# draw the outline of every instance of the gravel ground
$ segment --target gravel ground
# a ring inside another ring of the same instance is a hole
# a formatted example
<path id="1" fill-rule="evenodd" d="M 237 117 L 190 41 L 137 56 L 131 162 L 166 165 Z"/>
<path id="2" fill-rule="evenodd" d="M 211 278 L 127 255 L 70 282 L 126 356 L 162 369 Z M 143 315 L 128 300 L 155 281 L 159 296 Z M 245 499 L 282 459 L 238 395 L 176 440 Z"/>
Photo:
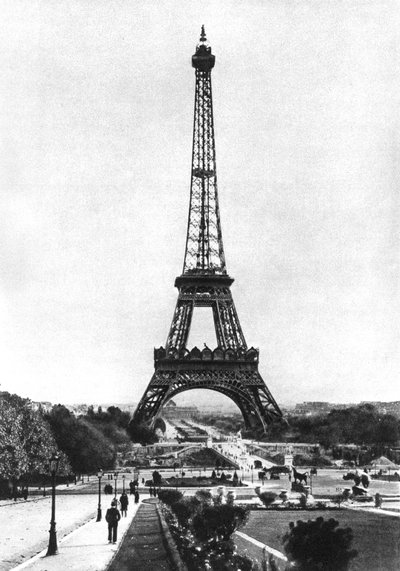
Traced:
<path id="1" fill-rule="evenodd" d="M 0 515 L 2 523 L 2 532 L 0 536 L 0 571 L 7 571 L 44 549 L 48 545 L 51 511 L 51 497 L 36 498 L 26 502 L 20 500 L 14 503 L 3 502 L 0 506 Z M 57 535 L 59 540 L 65 535 L 95 516 L 97 512 L 97 495 L 70 495 L 56 496 L 56 515 Z M 103 499 L 103 508 L 108 507 L 109 500 L 107 498 L 107 505 Z"/>

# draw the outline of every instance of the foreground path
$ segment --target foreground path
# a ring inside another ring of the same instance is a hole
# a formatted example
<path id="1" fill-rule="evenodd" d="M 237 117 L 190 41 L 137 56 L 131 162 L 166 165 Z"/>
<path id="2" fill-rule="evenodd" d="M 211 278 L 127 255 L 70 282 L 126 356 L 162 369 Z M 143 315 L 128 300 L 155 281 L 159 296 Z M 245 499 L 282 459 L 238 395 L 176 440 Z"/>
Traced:
<path id="1" fill-rule="evenodd" d="M 28 571 L 100 571 L 105 570 L 119 548 L 124 535 L 131 523 L 138 509 L 139 504 L 133 504 L 128 511 L 127 517 L 121 518 L 118 528 L 118 540 L 115 545 L 108 543 L 108 526 L 104 519 L 98 523 L 94 518 L 69 534 L 58 544 L 59 551 L 57 555 L 46 557 L 46 549 L 30 560 L 14 568 L 14 571 L 19 571 L 24 569 Z"/>
<path id="2" fill-rule="evenodd" d="M 43 550 L 48 544 L 51 513 L 51 497 L 33 499 L 27 502 L 19 501 L 8 505 L 3 504 L 0 508 L 1 527 L 0 542 L 0 571 L 8 571 Z M 97 497 L 89 495 L 84 496 L 70 495 L 60 496 L 56 499 L 56 514 L 57 534 L 59 542 L 67 534 L 88 521 L 97 513 Z"/>

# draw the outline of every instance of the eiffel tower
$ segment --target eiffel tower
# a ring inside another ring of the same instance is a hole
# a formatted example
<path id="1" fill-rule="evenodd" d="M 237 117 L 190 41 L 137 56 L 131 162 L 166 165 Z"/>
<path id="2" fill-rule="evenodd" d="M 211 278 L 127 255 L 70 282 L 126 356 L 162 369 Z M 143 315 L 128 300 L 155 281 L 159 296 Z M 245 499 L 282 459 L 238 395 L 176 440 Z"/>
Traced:
<path id="1" fill-rule="evenodd" d="M 246 428 L 266 433 L 269 423 L 282 418 L 282 413 L 258 371 L 259 351 L 252 347 L 248 349 L 235 307 L 230 288 L 234 280 L 227 274 L 221 229 L 218 199 L 211 80 L 211 71 L 215 64 L 215 58 L 207 41 L 203 25 L 199 44 L 192 58 L 196 79 L 190 203 L 183 272 L 175 281 L 179 294 L 166 345 L 154 350 L 155 372 L 134 414 L 132 422 L 152 425 L 162 411 L 162 407 L 174 396 L 188 390 L 201 388 L 214 390 L 227 396 L 237 405 L 243 416 Z M 189 350 L 187 344 L 193 313 L 195 307 L 210 307 L 212 311 L 218 347 L 212 350 L 205 346 L 202 350 L 195 347 Z"/>

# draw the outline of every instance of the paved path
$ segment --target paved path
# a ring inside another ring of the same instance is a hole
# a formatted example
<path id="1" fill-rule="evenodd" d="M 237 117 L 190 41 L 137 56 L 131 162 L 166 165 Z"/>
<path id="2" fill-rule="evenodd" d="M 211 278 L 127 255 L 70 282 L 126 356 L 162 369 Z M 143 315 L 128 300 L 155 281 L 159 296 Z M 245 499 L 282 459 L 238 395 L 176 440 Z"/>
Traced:
<path id="1" fill-rule="evenodd" d="M 117 544 L 109 544 L 107 524 L 104 519 L 98 523 L 94 518 L 69 534 L 59 543 L 59 554 L 46 557 L 46 549 L 28 561 L 14 568 L 14 571 L 20 570 L 35 571 L 104 571 L 119 548 L 125 533 L 129 527 L 138 508 L 139 504 L 132 504 L 129 508 L 127 517 L 121 518 L 118 528 L 118 539 Z"/>
<path id="2" fill-rule="evenodd" d="M 1 528 L 0 541 L 0 571 L 7 571 L 43 550 L 48 544 L 51 513 L 51 497 L 39 498 L 26 502 L 20 501 L 0 507 Z M 97 509 L 97 499 L 96 495 L 90 496 L 65 495 L 56 497 L 56 514 L 57 534 L 59 541 L 66 535 L 95 516 Z"/>

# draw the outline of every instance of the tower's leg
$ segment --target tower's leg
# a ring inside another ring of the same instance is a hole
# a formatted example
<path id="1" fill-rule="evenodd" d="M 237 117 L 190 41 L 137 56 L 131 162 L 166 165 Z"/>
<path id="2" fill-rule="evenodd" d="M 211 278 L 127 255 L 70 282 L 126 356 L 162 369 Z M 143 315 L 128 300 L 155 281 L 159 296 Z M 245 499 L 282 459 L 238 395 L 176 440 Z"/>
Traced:
<path id="1" fill-rule="evenodd" d="M 240 324 L 232 296 L 230 299 L 218 300 L 213 303 L 213 314 L 218 343 L 222 348 L 231 348 L 236 349 L 240 348 L 246 350 L 247 346 Z"/>
<path id="2" fill-rule="evenodd" d="M 182 300 L 178 299 L 166 345 L 167 348 L 173 348 L 178 350 L 178 351 L 186 347 L 191 325 L 193 310 L 193 302 L 190 300 Z"/>

